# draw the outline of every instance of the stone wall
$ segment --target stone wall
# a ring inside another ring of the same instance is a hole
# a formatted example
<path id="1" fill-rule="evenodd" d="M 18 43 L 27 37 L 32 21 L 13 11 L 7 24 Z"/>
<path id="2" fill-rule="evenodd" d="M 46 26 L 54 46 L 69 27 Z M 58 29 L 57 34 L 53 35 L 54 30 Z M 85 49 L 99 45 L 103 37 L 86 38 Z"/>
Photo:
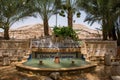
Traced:
<path id="1" fill-rule="evenodd" d="M 117 42 L 115 41 L 109 41 L 95 40 L 87 40 L 83 41 L 83 43 L 81 47 L 81 53 L 85 55 L 84 56 L 87 58 L 85 59 L 90 59 L 91 57 L 95 57 L 100 58 L 98 57 L 103 57 L 106 55 L 104 54 L 109 54 L 112 58 L 115 57 L 116 57 L 117 53 Z"/>
<path id="2" fill-rule="evenodd" d="M 30 44 L 29 40 L 0 40 L 0 62 L 5 63 L 4 61 L 14 62 L 17 61 L 28 58 L 30 53 Z"/>

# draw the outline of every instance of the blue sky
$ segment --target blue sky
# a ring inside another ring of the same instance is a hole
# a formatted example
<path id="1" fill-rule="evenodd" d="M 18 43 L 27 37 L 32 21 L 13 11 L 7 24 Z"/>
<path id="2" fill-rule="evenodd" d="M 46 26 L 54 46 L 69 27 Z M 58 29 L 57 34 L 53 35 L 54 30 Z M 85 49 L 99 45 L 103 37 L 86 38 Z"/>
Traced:
<path id="1" fill-rule="evenodd" d="M 43 24 L 43 22 L 41 18 L 40 17 L 36 18 L 31 17 L 26 19 L 25 19 L 15 23 L 10 27 L 12 28 L 16 28 L 21 27 L 27 25 L 41 23 L 39 24 Z M 90 28 L 95 29 L 95 28 L 99 28 L 101 26 L 97 23 L 95 23 L 91 26 L 86 22 L 84 22 L 84 19 L 86 15 L 84 12 L 81 12 L 81 16 L 82 17 L 78 18 L 75 16 L 74 15 L 73 20 L 75 20 L 75 23 L 73 24 L 81 24 L 85 25 Z M 67 26 L 67 18 L 65 17 L 58 16 L 58 25 L 63 26 Z M 56 18 L 57 17 L 53 16 L 49 19 L 49 25 L 51 26 L 55 26 L 56 24 Z M 1 30 L 0 29 L 0 31 L 1 31 Z"/>

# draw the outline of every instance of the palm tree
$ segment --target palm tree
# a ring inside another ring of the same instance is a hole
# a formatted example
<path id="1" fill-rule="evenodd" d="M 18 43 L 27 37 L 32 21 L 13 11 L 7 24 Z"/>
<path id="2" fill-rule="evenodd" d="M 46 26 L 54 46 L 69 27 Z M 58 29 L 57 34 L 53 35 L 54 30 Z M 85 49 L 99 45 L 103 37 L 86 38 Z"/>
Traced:
<path id="1" fill-rule="evenodd" d="M 49 26 L 48 21 L 50 17 L 54 14 L 56 10 L 55 11 L 55 7 L 54 3 L 55 5 L 55 0 L 34 0 L 32 4 L 34 8 L 36 14 L 40 16 L 42 18 L 44 26 L 44 35 L 47 36 L 49 35 Z"/>
<path id="2" fill-rule="evenodd" d="M 11 0 L 13 1 L 9 0 L 1 0 L 0 3 L 0 25 L 1 23 L 0 28 L 2 28 L 4 31 L 4 39 L 9 40 L 9 32 L 10 26 L 12 26 L 15 22 L 21 20 L 19 19 L 23 19 L 27 17 L 27 16 L 31 16 L 30 13 L 31 13 L 28 7 L 25 2 L 25 0 L 24 1 L 22 0 Z"/>
<path id="3" fill-rule="evenodd" d="M 61 0 L 55 0 L 55 4 L 54 2 L 55 8 L 55 13 L 54 13 L 56 16 L 56 27 L 57 25 L 57 20 L 58 16 L 57 13 L 58 15 L 60 8 L 61 10 Z"/>
<path id="4" fill-rule="evenodd" d="M 61 10 L 60 15 L 64 17 L 65 17 L 65 13 L 64 12 L 68 13 L 67 14 L 68 24 L 69 27 L 73 27 L 73 16 L 76 12 L 78 18 L 79 16 L 80 18 L 80 14 L 77 4 L 79 0 L 61 0 L 61 8 L 62 6 Z"/>
<path id="5" fill-rule="evenodd" d="M 117 37 L 117 43 L 119 47 L 120 45 L 120 17 L 118 17 L 118 19 L 116 21 L 115 25 Z"/>
<path id="6" fill-rule="evenodd" d="M 101 28 L 95 28 L 98 34 L 98 38 L 101 38 L 101 36 L 99 32 L 100 31 L 102 31 Z"/>
<path id="7" fill-rule="evenodd" d="M 113 7 L 113 6 L 117 4 L 119 1 L 120 0 L 105 0 L 107 1 L 99 0 L 84 0 L 82 1 L 83 0 L 79 1 L 79 7 L 87 13 L 87 15 L 85 21 L 89 21 L 87 22 L 92 24 L 97 21 L 99 22 L 97 23 L 100 23 L 102 27 L 103 33 L 103 40 L 105 40 L 109 38 L 107 37 L 114 39 L 116 39 L 115 30 L 114 23 L 116 20 L 118 16 L 119 12 L 116 12 L 119 10 L 115 10 L 114 12 Z"/>

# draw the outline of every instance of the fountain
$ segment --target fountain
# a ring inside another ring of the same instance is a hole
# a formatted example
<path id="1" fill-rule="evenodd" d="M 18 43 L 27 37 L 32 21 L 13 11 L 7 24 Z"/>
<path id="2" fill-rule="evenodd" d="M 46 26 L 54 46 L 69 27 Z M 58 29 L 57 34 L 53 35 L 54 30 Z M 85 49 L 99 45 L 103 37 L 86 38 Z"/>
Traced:
<path id="1" fill-rule="evenodd" d="M 47 75 L 51 73 L 52 72 L 60 72 L 61 74 L 65 72 L 81 72 L 82 70 L 86 71 L 87 70 L 91 71 L 91 69 L 94 69 L 96 65 L 85 61 L 86 60 L 82 60 L 80 50 L 80 45 L 78 41 L 75 41 L 69 37 L 65 38 L 54 36 L 49 36 L 47 37 L 43 37 L 39 39 L 35 39 L 31 41 L 32 59 L 31 59 L 26 62 L 25 63 L 16 65 L 16 68 L 21 71 L 23 71 L 37 73 L 41 74 L 44 73 L 44 75 Z"/>
<path id="2" fill-rule="evenodd" d="M 68 72 L 76 71 L 79 72 L 77 71 L 88 70 L 90 67 L 90 72 L 91 68 L 95 68 L 96 65 L 95 64 L 91 64 L 83 60 L 82 60 L 81 56 L 79 43 L 75 41 L 73 41 L 69 39 L 68 38 L 68 42 L 66 38 L 65 40 L 58 42 L 54 42 L 56 41 L 52 40 L 52 37 L 45 37 L 43 38 L 42 38 L 38 40 L 32 40 L 31 42 L 32 58 L 26 62 L 22 64 L 17 64 L 16 67 L 18 70 L 23 71 L 29 71 L 27 72 L 31 71 L 37 73 L 41 73 L 43 72 L 44 74 L 48 73 L 48 74 L 52 72 L 63 72 L 61 73 Z"/>

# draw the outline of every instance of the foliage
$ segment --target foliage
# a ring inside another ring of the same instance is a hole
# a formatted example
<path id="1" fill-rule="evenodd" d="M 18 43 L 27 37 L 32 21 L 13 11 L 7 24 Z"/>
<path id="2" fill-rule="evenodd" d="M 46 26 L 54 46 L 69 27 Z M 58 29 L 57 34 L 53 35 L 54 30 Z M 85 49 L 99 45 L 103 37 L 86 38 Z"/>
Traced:
<path id="1" fill-rule="evenodd" d="M 38 16 L 39 14 L 43 21 L 46 16 L 44 15 L 47 15 L 48 19 L 55 13 L 56 6 L 54 6 L 55 2 L 55 0 L 35 0 L 30 2 L 33 2 L 33 6 L 35 10 L 35 13 L 38 13 Z"/>
<path id="2" fill-rule="evenodd" d="M 92 25 L 94 22 L 97 22 L 101 24 L 103 33 L 103 39 L 105 40 L 109 38 L 110 39 L 116 40 L 116 36 L 115 29 L 116 29 L 114 25 L 114 24 L 116 20 L 120 14 L 120 8 L 119 6 L 115 6 L 119 4 L 120 4 L 120 0 L 105 0 L 107 1 L 101 0 L 83 0 L 79 1 L 79 7 L 87 13 L 87 15 L 85 19 L 85 21 L 86 21 Z"/>
<path id="3" fill-rule="evenodd" d="M 55 26 L 53 30 L 53 34 L 57 37 L 61 37 L 66 38 L 70 37 L 71 38 L 74 40 L 78 40 L 78 37 L 76 33 L 71 27 L 67 27 L 63 26 L 64 27 L 59 27 Z"/>
<path id="4" fill-rule="evenodd" d="M 29 13 L 31 13 L 29 8 L 27 8 L 31 6 L 26 6 L 30 3 L 25 4 L 27 3 L 25 1 L 27 0 L 22 1 L 24 0 L 20 1 L 22 0 L 11 0 L 13 1 L 9 0 L 5 1 L 7 0 L 1 0 L 0 3 L 1 4 L 0 11 L 1 15 L 0 13 L 1 22 L 3 23 L 7 23 L 8 22 L 10 26 L 17 21 L 21 19 L 23 19 L 27 17 L 33 15 Z"/>
<path id="5" fill-rule="evenodd" d="M 4 37 L 5 39 L 9 39 L 9 30 L 10 26 L 12 26 L 15 22 L 25 18 L 29 16 L 32 16 L 30 8 L 31 7 L 27 5 L 30 3 L 26 3 L 26 0 L 1 0 L 0 3 L 0 29 L 1 27 L 4 31 Z"/>
<path id="6" fill-rule="evenodd" d="M 56 3 L 55 5 L 56 1 L 55 3 L 56 0 L 31 0 L 32 4 L 30 4 L 34 7 L 32 8 L 36 11 L 33 13 L 35 13 L 41 17 L 43 21 L 44 29 L 44 35 L 47 36 L 49 35 L 49 26 L 48 21 L 51 16 L 55 14 L 56 10 L 56 5 L 55 7 Z"/>
<path id="7" fill-rule="evenodd" d="M 61 0 L 61 9 L 59 13 L 60 16 L 65 17 L 67 13 L 68 25 L 69 27 L 73 27 L 73 15 L 76 15 L 79 19 L 80 15 L 80 12 L 78 7 L 77 4 L 79 0 Z"/>
<path id="8" fill-rule="evenodd" d="M 62 16 L 65 17 L 65 12 L 68 13 L 69 11 L 67 10 L 71 10 L 72 11 L 72 15 L 75 14 L 76 14 L 76 15 L 79 19 L 80 15 L 79 9 L 77 5 L 77 4 L 79 0 L 61 0 L 61 12 L 59 13 L 61 17 Z"/>

